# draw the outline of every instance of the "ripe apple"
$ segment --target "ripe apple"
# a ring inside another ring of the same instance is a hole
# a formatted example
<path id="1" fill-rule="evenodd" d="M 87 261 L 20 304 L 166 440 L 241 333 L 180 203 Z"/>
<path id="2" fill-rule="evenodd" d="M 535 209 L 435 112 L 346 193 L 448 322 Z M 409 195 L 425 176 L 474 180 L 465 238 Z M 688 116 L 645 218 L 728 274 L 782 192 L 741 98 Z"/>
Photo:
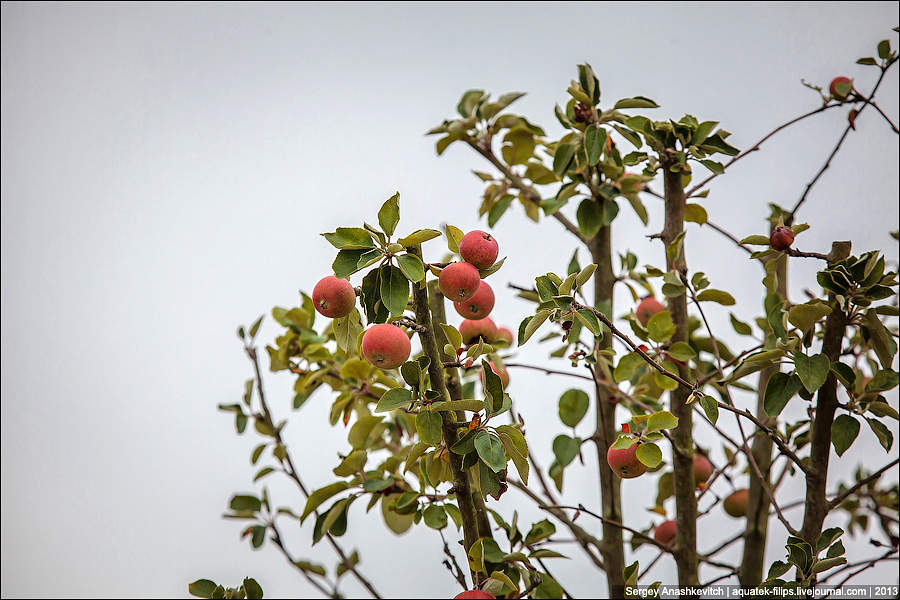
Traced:
<path id="1" fill-rule="evenodd" d="M 474 230 L 467 233 L 460 242 L 459 247 L 459 252 L 464 261 L 468 262 L 480 269 L 485 269 L 493 265 L 497 258 L 499 251 L 499 247 L 495 238 L 486 232 L 478 230 Z"/>
<path id="2" fill-rule="evenodd" d="M 658 542 L 666 546 L 671 546 L 674 541 L 675 541 L 677 533 L 676 528 L 676 522 L 673 520 L 667 520 L 657 526 L 654 531 L 654 539 Z"/>
<path id="3" fill-rule="evenodd" d="M 481 280 L 480 285 L 474 295 L 469 299 L 464 301 L 454 302 L 454 306 L 459 314 L 467 319 L 483 319 L 489 315 L 494 306 L 495 299 L 494 294 L 489 284 Z"/>
<path id="4" fill-rule="evenodd" d="M 480 275 L 476 267 L 467 262 L 456 262 L 450 264 L 443 269 L 439 276 L 439 287 L 442 294 L 453 302 L 469 300 L 474 296 L 481 283 Z"/>
<path id="5" fill-rule="evenodd" d="M 845 76 L 839 76 L 832 80 L 829 86 L 829 91 L 832 96 L 838 99 L 843 100 L 847 98 L 852 90 L 852 80 Z M 842 93 L 838 86 L 845 83 L 850 85 L 847 93 Z"/>
<path id="6" fill-rule="evenodd" d="M 699 485 L 706 482 L 712 474 L 714 470 L 712 463 L 703 455 L 695 452 L 693 456 L 693 469 L 695 484 Z"/>
<path id="7" fill-rule="evenodd" d="M 739 518 L 746 516 L 749 496 L 749 489 L 739 489 L 734 492 L 725 499 L 723 503 L 723 507 L 726 513 L 733 517 Z"/>
<path id="8" fill-rule="evenodd" d="M 497 337 L 498 330 L 496 324 L 488 317 L 480 319 L 467 319 L 463 320 L 459 328 L 464 343 L 469 344 L 476 342 L 479 336 L 488 343 Z"/>
<path id="9" fill-rule="evenodd" d="M 505 341 L 509 346 L 513 345 L 515 340 L 515 336 L 509 328 L 505 327 L 499 327 L 495 339 Z"/>
<path id="10" fill-rule="evenodd" d="M 391 369 L 399 367 L 409 358 L 411 351 L 410 339 L 402 329 L 392 324 L 383 323 L 374 325 L 364 333 L 361 346 L 363 356 L 373 365 L 382 369 Z"/>
<path id="11" fill-rule="evenodd" d="M 348 280 L 331 276 L 326 276 L 315 285 L 312 295 L 313 304 L 317 312 L 329 318 L 337 318 L 347 316 L 354 308 L 356 301 L 356 292 Z"/>
<path id="12" fill-rule="evenodd" d="M 496 597 L 489 593 L 482 590 L 475 589 L 462 592 L 455 596 L 454 600 L 460 599 L 479 600 L 493 599 Z"/>
<path id="13" fill-rule="evenodd" d="M 665 310 L 666 310 L 666 307 L 652 296 L 647 296 L 640 302 L 635 310 L 635 312 L 637 319 L 642 325 L 646 326 L 650 319 L 656 314 Z"/>
<path id="14" fill-rule="evenodd" d="M 774 249 L 780 251 L 784 251 L 790 248 L 795 238 L 794 233 L 790 227 L 784 226 L 778 226 L 770 233 L 770 246 Z"/>
<path id="15" fill-rule="evenodd" d="M 615 449 L 611 447 L 608 451 L 607 457 L 610 468 L 620 477 L 627 479 L 638 477 L 647 471 L 647 467 L 637 459 L 636 452 L 638 447 L 638 443 L 633 443 L 628 449 Z"/>

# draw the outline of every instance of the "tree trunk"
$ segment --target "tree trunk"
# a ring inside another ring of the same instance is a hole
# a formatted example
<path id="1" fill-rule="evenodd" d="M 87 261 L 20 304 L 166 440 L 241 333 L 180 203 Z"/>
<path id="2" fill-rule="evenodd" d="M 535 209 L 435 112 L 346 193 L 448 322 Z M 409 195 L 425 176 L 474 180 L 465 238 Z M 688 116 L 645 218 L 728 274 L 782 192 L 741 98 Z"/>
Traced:
<path id="1" fill-rule="evenodd" d="M 765 565 L 765 555 L 768 525 L 771 502 L 759 478 L 751 471 L 743 552 L 739 578 L 741 585 L 747 587 L 756 587 L 762 582 Z M 769 436 L 757 430 L 751 445 L 751 453 L 764 478 L 764 484 L 769 485 L 771 481 L 770 474 L 773 442 Z M 767 368 L 760 372 L 758 385 L 756 414 L 758 419 L 766 425 L 772 425 L 773 421 L 766 413 L 764 407 L 765 390 L 771 377 L 780 370 L 777 366 Z M 787 301 L 787 255 L 781 255 L 774 259 L 780 261 L 775 268 L 776 280 L 776 292 Z"/>
<path id="2" fill-rule="evenodd" d="M 596 415 L 596 443 L 600 484 L 602 516 L 616 523 L 622 523 L 621 496 L 621 481 L 608 465 L 605 454 L 616 438 L 615 405 L 608 401 L 609 394 L 598 386 L 595 393 Z M 611 244 L 611 231 L 609 226 L 602 228 L 589 243 L 592 261 L 598 266 L 594 274 L 594 306 L 612 318 L 613 289 L 615 282 L 615 276 L 612 269 Z M 624 574 L 625 562 L 622 529 L 604 521 L 602 552 L 607 578 L 610 597 L 621 597 L 624 591 Z M 608 334 L 597 341 L 597 349 L 606 349 L 612 346 L 612 336 Z"/>
<path id="3" fill-rule="evenodd" d="M 674 551 L 680 586 L 699 586 L 698 561 L 696 549 L 696 527 L 697 505 L 693 472 L 693 460 L 692 413 L 691 406 L 686 404 L 691 391 L 680 385 L 670 393 L 670 410 L 679 420 L 678 426 L 672 431 L 674 479 L 674 492 L 676 503 L 676 522 L 677 536 Z M 667 268 L 686 275 L 687 269 L 684 248 L 671 256 L 668 248 L 683 231 L 686 202 L 681 173 L 670 171 L 674 158 L 665 155 L 663 160 L 665 191 L 665 222 L 661 237 L 666 247 Z M 688 319 L 686 294 L 668 299 L 668 308 L 676 330 L 670 342 L 688 342 Z M 690 375 L 686 366 L 679 366 L 679 375 L 684 379 L 689 379 Z"/>

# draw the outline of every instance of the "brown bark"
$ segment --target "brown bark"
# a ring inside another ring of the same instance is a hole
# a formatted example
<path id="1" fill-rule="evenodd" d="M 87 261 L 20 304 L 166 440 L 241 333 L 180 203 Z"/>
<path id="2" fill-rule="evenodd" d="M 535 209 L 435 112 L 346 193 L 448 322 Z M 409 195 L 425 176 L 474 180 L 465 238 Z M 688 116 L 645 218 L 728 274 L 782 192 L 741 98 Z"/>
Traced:
<path id="1" fill-rule="evenodd" d="M 430 360 L 428 371 L 432 389 L 437 390 L 444 399 L 451 399 L 445 380 L 443 365 L 436 341 L 435 326 L 429 305 L 428 293 L 425 282 L 413 283 L 413 306 L 417 323 L 426 329 L 418 334 L 424 353 Z M 469 551 L 473 544 L 479 537 L 479 528 L 478 517 L 472 497 L 472 487 L 468 474 L 462 467 L 462 456 L 448 451 L 455 493 L 462 520 L 465 550 Z M 458 441 L 458 433 L 454 413 L 441 412 L 443 421 L 442 431 L 445 445 L 448 449 Z M 421 248 L 417 246 L 406 249 L 422 259 Z"/>
<path id="2" fill-rule="evenodd" d="M 595 396 L 596 412 L 596 443 L 601 496 L 601 510 L 605 519 L 615 522 L 622 522 L 621 497 L 621 480 L 610 468 L 606 459 L 606 451 L 616 438 L 615 405 L 608 401 L 608 392 L 597 385 Z M 612 269 L 611 240 L 611 231 L 608 225 L 602 228 L 589 243 L 592 261 L 598 265 L 594 275 L 594 306 L 611 315 L 615 276 Z M 624 587 L 624 574 L 625 562 L 622 530 L 604 520 L 603 525 L 603 542 L 601 551 L 605 566 L 610 597 L 622 596 Z M 612 346 L 612 334 L 607 334 L 597 342 L 597 349 L 606 349 Z"/>
<path id="3" fill-rule="evenodd" d="M 751 445 L 751 452 L 763 476 L 763 482 L 751 471 L 743 552 L 739 578 L 741 585 L 748 587 L 756 587 L 762 582 L 765 565 L 765 555 L 768 525 L 771 503 L 763 485 L 770 485 L 770 472 L 773 443 L 770 437 L 761 431 L 757 430 Z M 773 419 L 769 418 L 764 409 L 765 391 L 769 381 L 780 369 L 776 366 L 764 369 L 759 376 L 756 414 L 758 419 L 768 426 L 773 425 Z M 780 260 L 775 269 L 777 293 L 787 301 L 787 261 L 785 256 L 780 256 L 774 260 Z"/>
<path id="4" fill-rule="evenodd" d="M 679 420 L 678 426 L 672 431 L 674 483 L 677 537 L 673 552 L 676 562 L 680 586 L 699 586 L 698 561 L 696 546 L 696 528 L 697 506 L 693 468 L 692 410 L 686 403 L 692 390 L 680 385 L 670 393 L 670 410 Z M 687 270 L 684 248 L 672 257 L 668 251 L 670 245 L 684 231 L 685 195 L 681 173 L 670 170 L 675 158 L 669 155 L 663 155 L 663 161 L 665 189 L 665 222 L 661 237 L 667 250 L 667 269 L 685 274 Z M 688 341 L 687 296 L 682 295 L 668 299 L 668 308 L 676 330 L 671 342 Z M 686 366 L 679 366 L 679 374 L 682 379 L 688 379 L 690 375 Z"/>

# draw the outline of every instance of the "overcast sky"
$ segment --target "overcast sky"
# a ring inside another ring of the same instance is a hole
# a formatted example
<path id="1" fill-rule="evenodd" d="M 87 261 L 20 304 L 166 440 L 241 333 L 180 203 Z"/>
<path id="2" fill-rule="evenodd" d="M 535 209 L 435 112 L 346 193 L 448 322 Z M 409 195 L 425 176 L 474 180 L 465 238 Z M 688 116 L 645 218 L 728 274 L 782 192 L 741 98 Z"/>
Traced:
<path id="1" fill-rule="evenodd" d="M 237 401 L 250 371 L 233 331 L 275 305 L 290 306 L 328 270 L 335 251 L 317 233 L 372 220 L 382 200 L 400 190 L 403 231 L 449 223 L 475 229 L 481 184 L 468 171 L 490 169 L 468 149 L 454 146 L 440 159 L 424 132 L 450 115 L 465 89 L 529 92 L 514 108 L 557 134 L 552 105 L 563 102 L 577 62 L 590 61 L 600 79 L 605 102 L 641 93 L 660 102 L 659 118 L 694 114 L 733 131 L 732 143 L 744 149 L 778 124 L 817 106 L 818 97 L 799 83 L 801 78 L 824 85 L 839 73 L 855 78 L 859 89 L 870 90 L 878 71 L 853 64 L 886 37 L 897 47 L 897 3 L 661 4 L 514 3 L 510 4 L 30 4 L 2 3 L 2 596 L 185 596 L 187 583 L 202 576 L 233 585 L 246 575 L 256 576 L 270 597 L 314 593 L 269 544 L 256 553 L 238 539 L 240 524 L 220 519 L 232 492 L 255 490 L 249 458 L 256 435 L 235 436 L 231 419 L 215 410 L 216 403 Z M 897 137 L 873 111 L 867 111 L 798 216 L 813 226 L 797 240 L 802 249 L 827 251 L 832 239 L 853 239 L 857 251 L 881 247 L 896 263 L 898 246 L 887 234 L 898 227 Z M 764 232 L 768 201 L 790 206 L 822 163 L 845 125 L 846 111 L 835 109 L 781 134 L 714 184 L 706 205 L 711 219 L 741 236 Z M 363 568 L 385 595 L 450 597 L 458 590 L 440 562 L 441 540 L 431 531 L 396 537 L 356 503 L 342 545 L 360 550 Z M 493 281 L 498 295 L 495 320 L 514 328 L 532 307 L 503 290 L 506 282 L 528 284 L 538 273 L 565 271 L 574 241 L 551 221 L 536 227 L 516 207 L 493 230 L 508 261 Z M 689 224 L 686 246 L 689 264 L 738 297 L 735 314 L 748 321 L 761 310 L 760 269 L 715 232 Z M 292 417 L 286 436 L 308 486 L 329 483 L 346 432 L 326 427 L 330 398 L 322 392 Z M 517 370 L 509 390 L 529 424 L 529 441 L 546 469 L 558 425 L 557 397 L 573 383 Z M 662 248 L 644 238 L 662 227 L 660 207 L 650 199 L 651 225 L 645 230 L 626 206 L 615 223 L 614 250 L 639 252 L 643 263 L 663 265 Z M 593 449 L 566 473 L 566 501 L 600 507 Z M 655 479 L 646 477 L 623 483 L 626 520 L 641 527 L 650 525 Z M 577 597 L 606 588 L 571 547 L 572 560 L 556 560 L 551 567 Z M 833 477 L 849 478 L 858 463 L 880 464 L 888 458 L 868 430 L 833 469 Z M 296 556 L 336 564 L 325 544 L 308 549 L 312 529 L 286 526 L 288 542 Z M 707 550 L 739 524 L 714 510 L 700 529 L 700 550 Z M 276 417 L 289 417 L 291 377 L 281 374 L 266 379 Z M 519 508 L 520 522 L 543 518 L 513 490 L 493 506 L 508 516 Z M 885 80 L 877 101 L 896 122 L 898 114 L 897 68 Z M 792 265 L 791 295 L 815 286 L 813 264 Z M 293 488 L 273 476 L 269 484 L 276 504 L 302 506 Z M 711 308 L 712 325 L 737 349 L 747 342 L 729 337 L 728 309 Z M 768 561 L 783 557 L 784 530 L 773 521 Z M 711 432 L 698 425 L 696 439 L 721 460 L 723 451 Z M 870 572 L 870 583 L 897 583 L 895 563 Z M 862 534 L 845 544 L 857 559 L 875 554 Z M 674 562 L 665 557 L 648 578 L 674 582 Z M 520 357 L 541 363 L 548 349 L 532 343 Z M 790 482 L 782 498 L 801 498 L 802 483 Z M 259 336 L 269 342 L 278 331 L 269 318 Z M 628 297 L 619 294 L 617 315 L 630 309 Z M 644 548 L 634 555 L 645 566 L 654 552 Z M 344 592 L 354 596 L 361 588 L 348 577 Z M 803 414 L 795 400 L 785 415 Z M 723 559 L 740 560 L 737 546 Z M 578 432 L 590 436 L 589 417 Z"/>

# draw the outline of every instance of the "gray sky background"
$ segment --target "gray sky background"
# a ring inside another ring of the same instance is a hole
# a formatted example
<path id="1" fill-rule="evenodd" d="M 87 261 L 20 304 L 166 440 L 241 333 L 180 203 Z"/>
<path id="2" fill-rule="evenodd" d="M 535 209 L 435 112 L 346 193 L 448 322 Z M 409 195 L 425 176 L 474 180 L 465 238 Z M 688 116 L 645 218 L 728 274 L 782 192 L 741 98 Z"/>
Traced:
<path id="1" fill-rule="evenodd" d="M 205 576 L 228 584 L 255 575 L 271 597 L 314 593 L 270 545 L 255 553 L 238 538 L 240 524 L 220 519 L 231 492 L 252 490 L 254 433 L 239 437 L 215 403 L 236 401 L 250 370 L 233 330 L 276 305 L 290 305 L 328 271 L 335 251 L 317 233 L 373 219 L 380 202 L 400 190 L 403 231 L 447 222 L 474 229 L 481 185 L 468 170 L 490 170 L 472 151 L 455 146 L 439 159 L 424 131 L 452 114 L 460 93 L 469 88 L 530 93 L 514 107 L 555 134 L 554 103 L 563 103 L 577 63 L 589 60 L 598 74 L 606 101 L 642 93 L 660 102 L 660 118 L 690 113 L 722 123 L 740 148 L 820 102 L 799 80 L 825 83 L 844 73 L 869 90 L 878 71 L 853 64 L 886 37 L 896 46 L 897 3 L 764 4 L 509 4 L 203 5 L 29 4 L 5 2 L 2 6 L 2 590 L 3 596 L 185 596 L 187 582 Z M 813 227 L 798 239 L 800 248 L 826 251 L 832 239 L 853 239 L 857 251 L 881 247 L 896 262 L 897 246 L 887 234 L 898 227 L 897 137 L 869 110 L 799 215 Z M 785 131 L 714 184 L 706 206 L 712 219 L 740 236 L 763 232 L 768 201 L 791 205 L 826 157 L 846 121 L 846 110 L 834 110 Z M 386 595 L 450 597 L 456 585 L 440 564 L 440 538 L 424 530 L 398 538 L 356 504 L 343 545 L 361 550 L 363 568 Z M 505 282 L 527 283 L 540 273 L 564 270 L 575 245 L 552 221 L 539 229 L 514 208 L 494 229 L 508 263 L 496 277 L 495 319 L 514 328 L 531 307 L 503 291 Z M 732 311 L 747 321 L 760 310 L 759 269 L 709 228 L 688 225 L 688 262 L 739 299 Z M 346 432 L 326 427 L 330 398 L 322 393 L 291 418 L 286 434 L 309 487 L 329 482 Z M 529 440 L 546 469 L 558 431 L 557 397 L 573 383 L 515 371 L 510 389 L 529 425 Z M 645 230 L 626 206 L 615 224 L 615 251 L 634 250 L 645 263 L 662 264 L 662 248 L 643 237 L 662 228 L 660 207 L 648 198 L 652 224 Z M 599 507 L 593 450 L 566 475 L 566 500 Z M 646 477 L 623 484 L 627 521 L 649 525 L 656 480 Z M 880 464 L 888 457 L 866 429 L 857 443 L 832 469 L 835 477 L 849 477 L 857 463 Z M 572 561 L 556 560 L 551 567 L 577 597 L 602 589 L 574 549 Z M 311 529 L 284 526 L 295 555 L 336 564 L 325 544 L 308 550 Z M 741 526 L 715 509 L 700 529 L 701 551 Z M 290 376 L 266 379 L 276 415 L 289 416 Z M 518 507 L 521 521 L 543 518 L 513 490 L 495 505 L 507 516 Z M 896 67 L 881 88 L 878 103 L 897 121 L 898 83 Z M 792 264 L 792 296 L 815 284 L 813 264 Z M 276 503 L 301 506 L 293 489 L 275 476 L 268 482 Z M 768 561 L 783 556 L 783 529 L 773 520 Z M 895 563 L 870 572 L 869 583 L 897 583 Z M 845 545 L 856 558 L 876 554 L 863 534 Z M 674 563 L 666 557 L 648 578 L 674 581 Z M 717 331 L 729 332 L 727 309 L 713 308 L 710 316 Z M 699 425 L 696 440 L 723 457 L 713 435 Z M 541 362 L 548 349 L 534 345 L 522 352 L 523 361 Z M 790 482 L 781 497 L 801 498 L 802 483 Z M 269 318 L 259 334 L 267 342 L 277 331 Z M 642 548 L 634 555 L 645 566 L 655 552 Z M 617 313 L 627 312 L 631 301 L 620 294 Z M 787 414 L 800 415 L 803 407 L 796 400 Z M 347 577 L 346 594 L 361 590 Z M 588 417 L 578 433 L 589 436 Z"/>

